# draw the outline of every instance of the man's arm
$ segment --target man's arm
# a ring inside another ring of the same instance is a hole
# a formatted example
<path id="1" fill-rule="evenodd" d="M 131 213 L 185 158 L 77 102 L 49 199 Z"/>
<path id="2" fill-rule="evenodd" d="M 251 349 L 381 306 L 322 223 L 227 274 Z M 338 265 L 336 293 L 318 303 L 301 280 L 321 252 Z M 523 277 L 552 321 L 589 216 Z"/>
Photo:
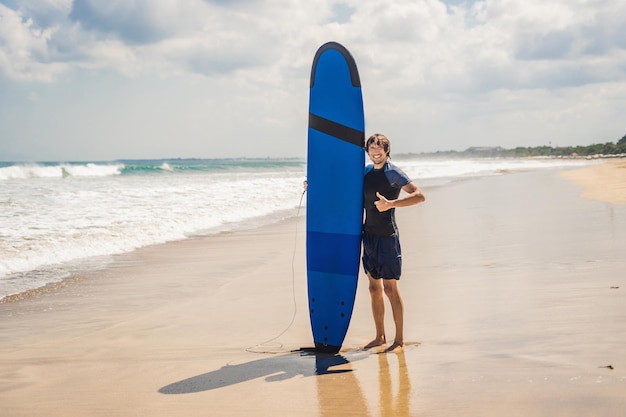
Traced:
<path id="1" fill-rule="evenodd" d="M 394 208 L 411 206 L 425 201 L 425 197 L 422 191 L 414 182 L 410 182 L 401 189 L 407 194 L 395 200 L 389 200 L 387 199 L 379 193 L 376 195 L 380 199 L 374 203 L 380 213 L 381 212 Z"/>

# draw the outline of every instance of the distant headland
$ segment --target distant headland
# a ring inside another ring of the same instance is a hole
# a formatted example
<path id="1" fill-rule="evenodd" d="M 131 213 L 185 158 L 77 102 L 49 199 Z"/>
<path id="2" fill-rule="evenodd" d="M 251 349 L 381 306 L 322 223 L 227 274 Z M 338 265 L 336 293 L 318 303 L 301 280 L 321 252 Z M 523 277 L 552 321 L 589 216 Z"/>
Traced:
<path id="1" fill-rule="evenodd" d="M 508 149 L 499 146 L 493 147 L 470 147 L 463 151 L 440 151 L 416 154 L 414 153 L 407 154 L 411 156 L 438 157 L 452 158 L 457 157 L 489 157 L 493 158 L 502 157 L 514 157 L 518 158 L 533 157 L 577 158 L 597 158 L 620 157 L 626 157 L 626 134 L 622 138 L 615 143 L 609 142 L 602 144 L 594 144 L 586 146 L 574 146 L 556 147 L 548 146 L 526 147 L 519 147 Z"/>

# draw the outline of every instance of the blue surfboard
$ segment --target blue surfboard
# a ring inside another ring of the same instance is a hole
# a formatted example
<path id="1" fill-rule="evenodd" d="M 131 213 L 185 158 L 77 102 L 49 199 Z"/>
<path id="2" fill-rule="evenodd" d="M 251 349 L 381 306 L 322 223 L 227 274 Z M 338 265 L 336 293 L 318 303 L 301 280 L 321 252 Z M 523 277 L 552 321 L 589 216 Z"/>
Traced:
<path id="1" fill-rule="evenodd" d="M 310 83 L 307 171 L 307 209 L 306 222 L 307 282 L 310 319 L 315 346 L 318 351 L 335 353 L 339 351 L 346 335 L 354 304 L 360 263 L 361 235 L 363 216 L 363 182 L 365 158 L 364 145 L 364 115 L 360 79 L 354 59 L 345 47 L 335 42 L 329 42 L 320 47 L 313 60 Z"/>

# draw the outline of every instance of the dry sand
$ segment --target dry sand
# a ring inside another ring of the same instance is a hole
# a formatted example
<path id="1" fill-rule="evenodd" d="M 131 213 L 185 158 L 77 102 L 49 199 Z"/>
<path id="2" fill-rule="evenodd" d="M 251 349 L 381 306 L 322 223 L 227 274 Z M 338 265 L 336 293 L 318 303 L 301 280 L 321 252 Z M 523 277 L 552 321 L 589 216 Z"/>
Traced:
<path id="1" fill-rule="evenodd" d="M 582 197 L 598 200 L 612 202 L 616 204 L 626 204 L 626 159 L 620 158 L 621 159 L 607 160 L 600 164 L 577 170 L 565 171 L 563 174 L 564 177 L 572 180 L 582 188 Z"/>
<path id="2" fill-rule="evenodd" d="M 329 357 L 289 351 L 312 345 L 306 302 L 303 218 L 255 230 L 194 239 L 146 248 L 118 258 L 110 268 L 85 275 L 66 286 L 21 300 L 0 304 L 0 408 L 3 416 L 386 416 L 621 416 L 626 408 L 626 256 L 626 205 L 579 198 L 580 188 L 552 171 L 502 175 L 426 190 L 427 203 L 397 211 L 404 252 L 404 273 L 400 285 L 406 304 L 406 336 L 409 342 L 403 354 L 377 354 L 355 350 L 373 337 L 373 328 L 365 279 L 361 277 L 353 319 L 341 355 Z M 615 201 L 617 191 L 625 195 L 623 182 L 605 199 Z M 600 171 L 612 177 L 601 164 L 586 173 Z M 388 319 L 388 337 L 394 331 Z"/>

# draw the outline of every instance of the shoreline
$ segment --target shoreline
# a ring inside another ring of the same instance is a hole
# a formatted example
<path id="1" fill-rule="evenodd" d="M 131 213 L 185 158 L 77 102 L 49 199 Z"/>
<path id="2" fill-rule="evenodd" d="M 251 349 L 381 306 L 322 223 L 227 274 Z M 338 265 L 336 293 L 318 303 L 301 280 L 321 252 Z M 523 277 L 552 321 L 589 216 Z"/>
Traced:
<path id="1" fill-rule="evenodd" d="M 580 195 L 584 198 L 616 204 L 626 204 L 626 158 L 618 156 L 608 156 L 598 155 L 593 158 L 581 157 L 571 158 L 578 159 L 602 159 L 600 164 L 578 168 L 558 168 L 559 175 L 569 180 L 581 189 Z M 257 226 L 250 228 L 237 227 L 232 230 L 221 231 L 217 233 L 192 235 L 184 239 L 150 245 L 125 253 L 110 255 L 111 259 L 106 266 L 95 269 L 80 270 L 59 281 L 49 283 L 40 287 L 34 288 L 21 292 L 4 296 L 0 300 L 0 304 L 13 303 L 28 299 L 47 295 L 65 287 L 77 284 L 100 271 L 115 267 L 116 263 L 128 257 L 132 257 L 135 252 L 155 247 L 166 246 L 177 242 L 184 241 L 209 238 L 223 234 L 238 233 L 238 232 L 272 227 L 280 223 L 297 221 L 301 217 L 305 216 L 306 207 L 301 207 L 304 212 L 292 217 L 269 223 L 262 222 Z M 248 224 L 256 224 L 257 220 L 248 220 Z M 304 226 L 301 226 L 301 233 L 305 233 Z M 519 173 L 506 173 L 503 175 L 513 175 Z M 543 157 L 531 157 L 542 159 Z M 436 185 L 429 188 L 436 188 Z"/>
<path id="2" fill-rule="evenodd" d="M 405 303 L 406 350 L 398 354 L 376 354 L 355 349 L 372 338 L 373 326 L 366 283 L 361 276 L 351 323 L 341 354 L 330 358 L 291 351 L 312 345 L 307 312 L 304 215 L 268 226 L 150 246 L 119 256 L 109 268 L 84 275 L 81 281 L 38 296 L 0 305 L 0 402 L 9 416 L 103 415 L 199 416 L 290 415 L 426 415 L 447 417 L 462 414 L 492 417 L 506 414 L 529 417 L 583 413 L 601 416 L 618 415 L 626 406 L 626 362 L 621 352 L 626 340 L 626 285 L 624 252 L 626 248 L 626 206 L 579 198 L 580 188 L 562 176 L 563 169 L 486 177 L 427 190 L 427 203 L 396 212 L 402 238 L 404 271 L 400 284 Z M 389 336 L 394 329 L 388 309 L 385 322 Z"/>
<path id="3" fill-rule="evenodd" d="M 293 212 L 300 210 L 300 215 L 284 216 L 289 210 L 280 211 L 280 218 L 274 213 L 256 218 L 248 219 L 232 225 L 223 225 L 208 233 L 193 233 L 184 238 L 155 243 L 140 247 L 127 252 L 95 256 L 96 261 L 92 262 L 92 258 L 82 259 L 67 262 L 71 265 L 77 264 L 96 265 L 83 267 L 72 267 L 67 276 L 57 281 L 49 282 L 39 287 L 29 289 L 8 295 L 0 296 L 0 304 L 17 302 L 34 297 L 38 297 L 53 293 L 57 290 L 81 281 L 90 276 L 111 268 L 115 268 L 118 263 L 123 262 L 137 252 L 152 248 L 156 248 L 186 241 L 200 240 L 218 236 L 261 229 L 268 227 L 270 228 L 286 222 L 291 222 L 304 216 L 305 206 L 294 208 Z M 96 260 L 103 258 L 109 259 L 104 263 Z"/>
<path id="4" fill-rule="evenodd" d="M 142 247 L 180 239 L 192 238 L 195 232 L 191 231 L 184 235 L 166 236 L 157 231 L 151 238 L 139 237 L 146 235 L 145 231 L 137 231 L 135 226 L 142 222 L 135 222 L 128 234 L 117 232 L 113 226 L 107 233 L 108 225 L 94 235 L 93 241 L 86 241 L 86 252 L 80 249 L 75 245 L 89 235 L 89 226 L 70 239 L 63 238 L 66 227 L 59 228 L 54 219 L 63 219 L 65 214 L 49 213 L 50 222 L 41 226 L 48 227 L 45 239 L 31 241 L 25 237 L 14 236 L 0 248 L 0 252 L 8 249 L 9 256 L 0 278 L 1 302 L 7 302 L 54 288 L 54 285 L 47 285 L 102 267 L 106 268 L 112 258 L 124 251 L 132 251 L 134 247 Z M 460 171 L 455 171 L 454 165 L 437 163 L 433 165 L 422 165 L 423 172 L 409 162 L 408 167 L 415 174 L 420 171 L 425 178 L 420 185 L 424 188 L 431 186 L 444 186 L 452 182 L 465 180 L 459 172 L 467 172 L 469 176 L 491 175 L 520 170 L 526 170 L 556 164 L 558 169 L 560 165 L 582 165 L 571 161 L 555 162 L 533 162 L 528 159 L 515 159 L 515 162 L 491 161 L 487 160 L 477 163 L 470 163 L 470 167 L 460 162 Z M 228 229 L 253 228 L 262 223 L 279 221 L 286 216 L 292 214 L 299 195 L 298 191 L 301 181 L 296 184 L 290 183 L 288 196 L 291 205 L 283 211 L 275 211 L 262 218 L 255 218 L 201 230 L 200 236 Z M 96 213 L 95 223 L 101 221 L 104 225 L 108 224 L 110 216 L 100 209 L 92 208 Z M 133 207 L 140 212 L 151 206 L 147 200 L 146 205 L 139 204 L 130 206 L 127 212 L 132 219 Z M 31 222 L 26 218 L 12 225 L 6 225 L 19 230 L 23 221 L 25 226 L 38 220 Z M 457 172 L 450 177 L 437 177 L 444 171 Z M 17 248 L 25 248 L 16 253 L 9 244 L 13 238 Z M 149 223 L 160 223 L 154 219 L 162 217 L 163 213 L 157 213 Z M 98 180 L 98 184 L 105 188 L 112 185 L 106 182 L 102 183 Z M 24 272 L 14 271 L 19 266 L 30 271 Z M 74 214 L 78 220 L 84 215 L 78 212 Z M 151 169 L 162 170 L 152 163 Z M 162 202 L 157 202 L 158 206 L 163 206 Z M 18 191 L 9 189 L 9 193 Z M 18 215 L 9 213 L 9 217 Z M 30 247 L 35 248 L 31 254 Z M 11 296 L 4 300 L 6 294 Z M 81 179 L 77 184 L 86 181 Z M 56 246 L 57 241 L 63 242 Z M 99 220 L 99 215 L 105 215 Z M 79 186 L 75 191 L 81 190 Z"/>

